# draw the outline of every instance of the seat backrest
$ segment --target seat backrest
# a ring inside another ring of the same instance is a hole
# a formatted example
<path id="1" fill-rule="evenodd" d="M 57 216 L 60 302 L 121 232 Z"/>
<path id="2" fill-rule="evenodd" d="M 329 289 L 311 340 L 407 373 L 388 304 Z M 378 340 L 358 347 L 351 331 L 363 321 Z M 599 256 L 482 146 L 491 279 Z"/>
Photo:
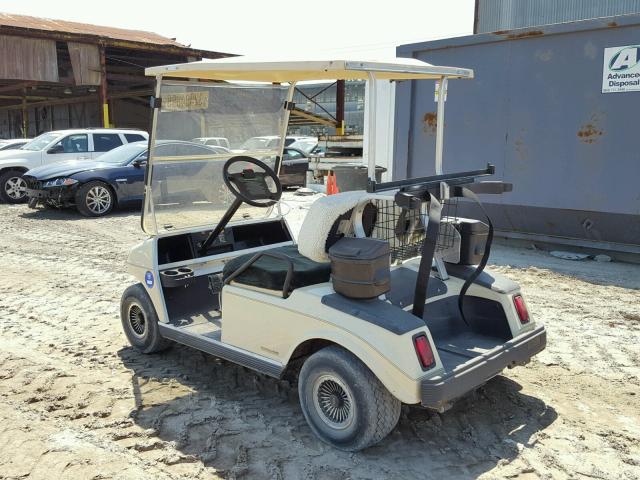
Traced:
<path id="1" fill-rule="evenodd" d="M 330 261 L 327 252 L 330 247 L 327 243 L 335 223 L 343 216 L 359 204 L 373 196 L 365 191 L 351 191 L 323 197 L 313 203 L 303 222 L 298 239 L 298 251 L 304 256 L 317 262 L 325 263 Z"/>

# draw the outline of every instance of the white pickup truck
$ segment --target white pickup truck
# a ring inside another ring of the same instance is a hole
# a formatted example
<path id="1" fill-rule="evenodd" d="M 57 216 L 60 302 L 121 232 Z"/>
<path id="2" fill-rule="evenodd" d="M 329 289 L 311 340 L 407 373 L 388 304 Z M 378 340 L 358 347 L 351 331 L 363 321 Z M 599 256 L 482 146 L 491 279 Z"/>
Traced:
<path id="1" fill-rule="evenodd" d="M 112 129 L 91 128 L 87 129 L 71 129 L 47 132 L 35 138 L 19 149 L 0 151 L 0 200 L 7 203 L 21 203 L 27 201 L 26 188 L 26 183 L 22 177 L 25 172 L 32 168 L 55 162 L 70 160 L 86 160 L 95 159 L 107 151 L 127 143 L 148 139 L 148 134 L 142 130 L 124 129 Z"/>

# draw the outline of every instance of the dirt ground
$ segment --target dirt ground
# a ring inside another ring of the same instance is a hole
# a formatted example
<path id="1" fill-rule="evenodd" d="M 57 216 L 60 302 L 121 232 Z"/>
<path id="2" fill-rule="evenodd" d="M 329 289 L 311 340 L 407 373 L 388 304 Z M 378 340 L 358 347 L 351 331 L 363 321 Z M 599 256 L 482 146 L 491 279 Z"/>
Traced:
<path id="1" fill-rule="evenodd" d="M 25 206 L 0 206 L 0 479 L 148 479 L 191 478 L 356 479 L 381 478 L 640 479 L 640 265 L 561 260 L 537 250 L 496 246 L 490 266 L 520 282 L 533 315 L 548 326 L 548 348 L 528 365 L 504 372 L 444 414 L 431 413 L 416 407 L 404 407 L 399 427 L 379 445 L 354 455 L 337 451 L 318 441 L 307 427 L 298 404 L 296 387 L 179 346 L 161 355 L 143 356 L 128 346 L 120 327 L 119 302 L 122 291 L 133 281 L 124 268 L 129 248 L 142 238 L 137 211 L 120 212 L 104 219 L 86 219 L 73 212 L 31 211 Z M 290 217 L 298 225 L 308 203 L 289 195 Z"/>

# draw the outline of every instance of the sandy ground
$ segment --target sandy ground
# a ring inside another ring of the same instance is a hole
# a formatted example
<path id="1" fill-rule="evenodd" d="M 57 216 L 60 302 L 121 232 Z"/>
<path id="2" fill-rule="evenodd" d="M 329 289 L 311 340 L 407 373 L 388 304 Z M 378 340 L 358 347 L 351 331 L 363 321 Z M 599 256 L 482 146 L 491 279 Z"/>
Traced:
<path id="1" fill-rule="evenodd" d="M 127 345 L 119 323 L 119 300 L 123 289 L 134 281 L 124 270 L 129 247 L 142 238 L 137 212 L 121 212 L 103 219 L 84 219 L 74 212 L 32 211 L 23 206 L 0 205 L 0 454 L 0 478 L 61 479 L 271 478 L 276 479 L 347 479 L 385 478 L 640 479 L 640 265 L 559 260 L 541 251 L 496 246 L 491 266 L 520 282 L 534 316 L 548 325 L 549 347 L 528 366 L 504 372 L 443 415 L 405 406 L 398 428 L 380 444 L 356 455 L 337 451 L 316 440 L 305 423 L 298 404 L 296 387 L 179 346 L 161 355 L 142 356 Z M 290 218 L 298 225 L 305 212 L 304 203 L 289 194 Z"/>

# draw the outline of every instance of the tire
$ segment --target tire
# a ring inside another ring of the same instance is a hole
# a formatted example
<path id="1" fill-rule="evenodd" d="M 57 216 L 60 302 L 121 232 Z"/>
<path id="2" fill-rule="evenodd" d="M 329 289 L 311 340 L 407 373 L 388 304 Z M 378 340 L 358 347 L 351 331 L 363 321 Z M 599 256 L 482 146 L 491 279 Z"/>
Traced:
<path id="1" fill-rule="evenodd" d="M 312 431 L 323 441 L 342 451 L 357 451 L 376 444 L 388 435 L 397 425 L 401 410 L 401 402 L 392 395 L 369 369 L 353 354 L 337 346 L 331 346 L 322 349 L 309 357 L 303 365 L 299 375 L 298 386 L 300 402 L 303 413 Z"/>
<path id="2" fill-rule="evenodd" d="M 28 197 L 26 193 L 26 188 L 27 186 L 25 181 L 22 177 L 24 172 L 17 170 L 8 170 L 0 174 L 0 200 L 6 203 L 15 204 L 24 203 L 28 201 Z"/>
<path id="3" fill-rule="evenodd" d="M 92 181 L 80 187 L 76 193 L 75 200 L 78 211 L 83 215 L 89 217 L 98 217 L 106 215 L 114 208 L 116 199 L 115 195 L 110 186 L 103 182 L 99 181 Z"/>
<path id="4" fill-rule="evenodd" d="M 124 332 L 130 344 L 141 352 L 146 354 L 159 352 L 166 349 L 171 346 L 171 342 L 160 335 L 157 313 L 143 285 L 141 283 L 128 287 L 122 295 L 121 304 L 121 321 Z"/>

